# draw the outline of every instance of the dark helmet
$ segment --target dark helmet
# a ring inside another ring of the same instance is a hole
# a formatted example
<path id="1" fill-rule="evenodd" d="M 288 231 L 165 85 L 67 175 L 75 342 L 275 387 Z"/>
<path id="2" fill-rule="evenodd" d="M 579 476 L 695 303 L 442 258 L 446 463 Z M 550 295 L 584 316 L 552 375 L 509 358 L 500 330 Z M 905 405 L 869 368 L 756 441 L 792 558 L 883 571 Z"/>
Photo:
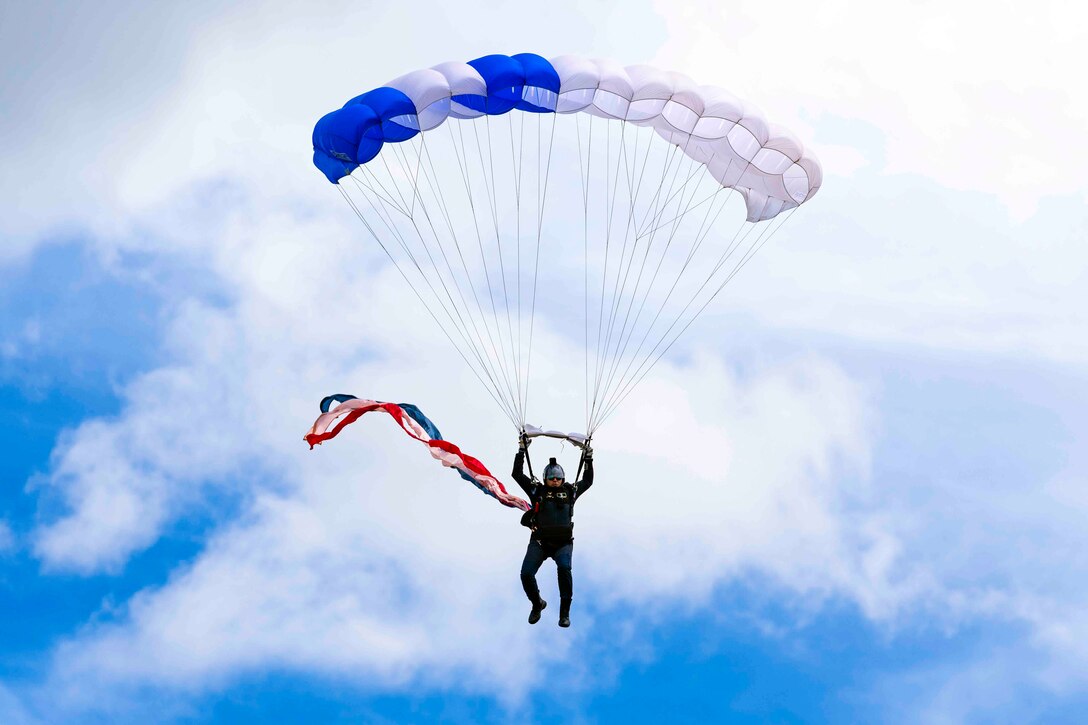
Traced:
<path id="1" fill-rule="evenodd" d="M 549 461 L 548 465 L 545 467 L 543 475 L 545 480 L 552 478 L 556 478 L 565 480 L 565 473 L 561 465 L 557 463 L 556 458 L 552 457 Z"/>

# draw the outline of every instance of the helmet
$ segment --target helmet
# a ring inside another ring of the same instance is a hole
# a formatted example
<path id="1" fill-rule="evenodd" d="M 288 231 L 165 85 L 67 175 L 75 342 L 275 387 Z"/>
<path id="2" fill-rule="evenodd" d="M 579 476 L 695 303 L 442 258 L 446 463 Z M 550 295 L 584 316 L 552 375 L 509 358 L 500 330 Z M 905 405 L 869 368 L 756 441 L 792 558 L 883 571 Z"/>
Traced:
<path id="1" fill-rule="evenodd" d="M 552 457 L 544 470 L 543 476 L 545 480 L 552 478 L 565 479 L 565 473 L 561 465 L 557 463 L 556 458 Z"/>

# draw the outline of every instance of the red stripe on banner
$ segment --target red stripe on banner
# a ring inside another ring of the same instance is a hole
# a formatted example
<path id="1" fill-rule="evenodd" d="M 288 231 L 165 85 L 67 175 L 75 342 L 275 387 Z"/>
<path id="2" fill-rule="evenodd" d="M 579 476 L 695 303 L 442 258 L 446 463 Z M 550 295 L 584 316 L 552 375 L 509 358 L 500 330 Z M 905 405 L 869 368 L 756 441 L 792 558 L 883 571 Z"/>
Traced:
<path id="1" fill-rule="evenodd" d="M 325 441 L 337 436 L 343 428 L 354 422 L 365 413 L 374 410 L 374 407 L 368 407 L 354 410 L 349 413 L 330 430 L 326 432 L 318 434 L 312 433 L 306 435 L 305 439 L 312 450 L 315 445 L 319 445 Z"/>

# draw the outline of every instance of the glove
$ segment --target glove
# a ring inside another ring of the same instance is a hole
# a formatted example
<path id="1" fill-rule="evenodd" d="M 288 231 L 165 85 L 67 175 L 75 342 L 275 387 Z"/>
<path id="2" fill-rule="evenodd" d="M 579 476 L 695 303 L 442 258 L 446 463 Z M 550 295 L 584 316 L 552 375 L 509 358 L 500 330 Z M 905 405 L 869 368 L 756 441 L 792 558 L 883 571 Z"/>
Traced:
<path id="1" fill-rule="evenodd" d="M 583 455 L 584 459 L 588 461 L 593 459 L 593 450 L 589 443 L 587 442 L 584 447 L 584 451 Z"/>
<path id="2" fill-rule="evenodd" d="M 528 448 L 531 443 L 531 441 L 526 435 L 522 434 L 518 440 L 518 447 L 519 451 L 526 452 Z"/>

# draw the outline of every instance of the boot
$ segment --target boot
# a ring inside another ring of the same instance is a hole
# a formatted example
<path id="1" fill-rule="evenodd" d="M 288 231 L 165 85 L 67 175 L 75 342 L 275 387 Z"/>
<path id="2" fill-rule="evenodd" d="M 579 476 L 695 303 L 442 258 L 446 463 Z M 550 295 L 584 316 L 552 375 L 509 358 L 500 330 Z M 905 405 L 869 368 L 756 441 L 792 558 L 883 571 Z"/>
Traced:
<path id="1" fill-rule="evenodd" d="M 537 602 L 533 606 L 528 619 L 528 624 L 536 624 L 540 619 L 542 610 L 546 608 L 547 602 L 541 598 L 538 597 Z"/>
<path id="2" fill-rule="evenodd" d="M 571 603 L 571 599 L 562 599 L 561 604 L 559 621 L 558 623 L 560 627 L 566 628 L 570 626 L 570 620 L 569 615 Z"/>

